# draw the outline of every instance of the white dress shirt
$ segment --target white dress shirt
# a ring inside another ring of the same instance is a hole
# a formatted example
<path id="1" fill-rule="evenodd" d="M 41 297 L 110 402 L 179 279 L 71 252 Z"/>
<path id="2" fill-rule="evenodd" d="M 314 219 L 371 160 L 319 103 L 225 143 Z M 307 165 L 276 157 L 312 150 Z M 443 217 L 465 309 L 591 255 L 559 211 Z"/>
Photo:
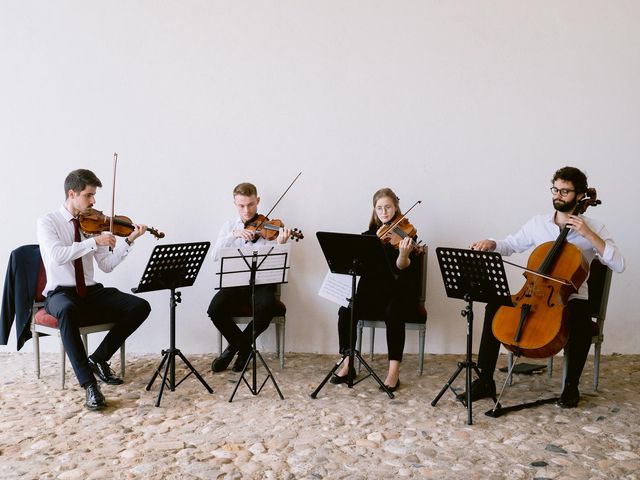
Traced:
<path id="1" fill-rule="evenodd" d="M 132 247 L 123 242 L 110 252 L 108 246 L 98 246 L 93 237 L 86 238 L 81 232 L 81 242 L 75 242 L 74 226 L 72 221 L 73 217 L 63 204 L 59 209 L 37 219 L 37 236 L 41 254 L 47 276 L 47 283 L 43 292 L 44 297 L 58 286 L 72 287 L 76 285 L 74 265 L 73 261 L 78 258 L 82 258 L 86 286 L 95 285 L 93 260 L 101 270 L 108 273 L 124 260 Z"/>
<path id="2" fill-rule="evenodd" d="M 555 212 L 548 214 L 543 214 L 535 216 L 526 223 L 517 233 L 508 236 L 502 240 L 496 240 L 496 252 L 506 256 L 516 252 L 522 252 L 543 243 L 556 240 L 562 230 L 554 223 Z M 577 232 L 570 230 L 566 239 L 580 249 L 589 266 L 594 258 L 598 257 L 599 261 L 617 273 L 623 272 L 625 265 L 625 261 L 613 239 L 603 223 L 580 214 L 582 219 L 592 231 L 598 235 L 605 243 L 604 254 L 600 256 L 594 246 L 585 238 Z M 587 280 L 580 287 L 577 293 L 573 294 L 568 298 L 588 299 L 588 293 Z"/>
<path id="3" fill-rule="evenodd" d="M 241 247 L 248 244 L 243 238 L 234 236 L 232 231 L 237 230 L 245 229 L 244 223 L 239 216 L 235 221 L 228 221 L 224 223 L 220 231 L 212 253 L 214 262 L 218 262 L 221 249 L 232 247 Z M 261 237 L 260 236 L 253 245 L 267 245 L 275 243 L 277 240 L 268 241 Z"/>

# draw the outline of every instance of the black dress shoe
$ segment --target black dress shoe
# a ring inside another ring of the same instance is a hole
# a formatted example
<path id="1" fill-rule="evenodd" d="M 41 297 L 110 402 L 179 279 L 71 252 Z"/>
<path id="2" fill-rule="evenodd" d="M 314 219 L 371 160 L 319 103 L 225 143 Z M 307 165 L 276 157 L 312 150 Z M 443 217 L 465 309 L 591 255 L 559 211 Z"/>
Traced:
<path id="1" fill-rule="evenodd" d="M 241 351 L 243 350 L 239 351 L 236 360 L 233 365 L 232 370 L 235 372 L 242 372 L 247 361 L 251 353 L 251 350 Z"/>
<path id="2" fill-rule="evenodd" d="M 389 386 L 385 384 L 385 386 L 388 391 L 393 393 L 394 392 L 400 387 L 400 382 L 399 377 L 398 379 L 395 386 Z M 385 391 L 384 388 L 380 387 L 378 388 L 382 391 Z"/>
<path id="3" fill-rule="evenodd" d="M 334 373 L 330 379 L 330 383 L 334 384 L 338 384 L 347 383 L 349 378 L 349 374 L 342 376 L 340 376 Z M 352 379 L 356 379 L 356 373 L 355 368 L 351 367 L 350 371 Z"/>
<path id="4" fill-rule="evenodd" d="M 86 387 L 86 399 L 85 406 L 90 410 L 100 410 L 106 407 L 106 401 L 104 396 L 100 390 L 98 384 L 94 382 Z"/>
<path id="5" fill-rule="evenodd" d="M 561 408 L 574 408 L 578 405 L 580 398 L 579 390 L 577 386 L 570 385 L 566 385 L 557 403 Z"/>
<path id="6" fill-rule="evenodd" d="M 123 383 L 123 380 L 117 376 L 115 374 L 110 368 L 108 363 L 104 361 L 96 361 L 90 357 L 88 359 L 90 367 L 95 375 L 102 381 L 110 385 L 119 385 Z"/>
<path id="7" fill-rule="evenodd" d="M 495 383 L 493 379 L 489 380 L 478 378 L 472 382 L 471 387 L 471 402 L 476 401 L 480 399 L 487 398 L 491 398 L 495 397 L 496 393 L 496 388 Z M 466 403 L 467 396 L 465 391 L 456 397 Z"/>
<path id="8" fill-rule="evenodd" d="M 228 346 L 222 353 L 222 354 L 213 361 L 211 368 L 213 372 L 218 372 L 226 370 L 231 362 L 237 351 L 234 347 Z"/>

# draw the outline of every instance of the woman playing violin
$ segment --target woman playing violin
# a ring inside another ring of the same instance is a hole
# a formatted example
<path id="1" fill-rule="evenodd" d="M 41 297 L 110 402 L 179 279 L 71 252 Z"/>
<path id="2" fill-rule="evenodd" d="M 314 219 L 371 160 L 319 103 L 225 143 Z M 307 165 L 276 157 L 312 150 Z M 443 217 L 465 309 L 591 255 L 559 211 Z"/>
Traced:
<path id="1" fill-rule="evenodd" d="M 252 322 L 242 332 L 232 319 L 231 313 L 236 305 L 252 303 L 250 287 L 234 287 L 219 290 L 212 300 L 207 312 L 213 323 L 225 338 L 229 345 L 221 355 L 212 362 L 212 372 L 224 371 L 238 352 L 238 356 L 233 366 L 233 371 L 242 371 L 245 363 L 251 352 L 252 338 Z M 274 240 L 269 240 L 260 234 L 267 231 L 250 225 L 258 215 L 258 206 L 260 202 L 256 187 L 250 183 L 241 183 L 234 188 L 233 193 L 234 204 L 239 215 L 236 219 L 226 222 L 221 229 L 213 250 L 214 261 L 218 261 L 221 248 L 240 247 L 251 241 L 258 245 L 274 243 L 282 244 L 287 242 L 291 234 L 290 228 L 284 227 L 278 228 Z M 260 335 L 269 325 L 273 317 L 273 309 L 276 301 L 274 285 L 256 285 L 255 290 L 255 307 L 254 318 L 256 335 Z"/>
<path id="2" fill-rule="evenodd" d="M 618 274 L 625 269 L 624 259 L 609 232 L 601 222 L 581 214 L 576 215 L 572 214 L 578 202 L 584 198 L 588 190 L 587 177 L 582 171 L 573 167 L 565 167 L 556 171 L 552 179 L 551 193 L 554 211 L 548 214 L 537 215 L 528 221 L 517 233 L 508 236 L 503 240 L 486 239 L 471 244 L 472 249 L 483 251 L 496 251 L 505 256 L 526 250 L 554 240 L 565 227 L 569 229 L 566 241 L 578 248 L 589 266 L 594 257 Z M 569 314 L 569 335 L 565 350 L 568 355 L 568 369 L 564 388 L 558 403 L 562 408 L 574 408 L 580 400 L 578 384 L 591 345 L 591 318 L 588 300 L 588 278 L 576 292 L 569 295 L 566 307 Z M 487 304 L 478 358 L 478 366 L 482 375 L 472 383 L 471 398 L 474 400 L 495 395 L 496 389 L 493 375 L 496 365 L 501 343 L 492 334 L 492 322 L 498 310 L 498 305 Z"/>
<path id="3" fill-rule="evenodd" d="M 389 368 L 384 383 L 392 391 L 396 391 L 400 384 L 399 376 L 405 341 L 405 319 L 410 318 L 416 308 L 420 292 L 418 263 L 415 259 L 415 237 L 404 236 L 395 247 L 389 242 L 384 242 L 384 249 L 394 274 L 393 278 L 387 281 L 363 276 L 360 280 L 356 296 L 354 319 L 377 319 L 385 321 L 388 348 Z M 394 192 L 387 187 L 376 191 L 373 197 L 373 210 L 368 229 L 363 235 L 376 235 L 381 226 L 389 224 L 401 216 L 399 201 Z M 356 337 L 355 330 L 357 322 L 353 325 L 354 331 L 350 332 L 351 314 L 350 308 L 340 307 L 338 314 L 339 351 L 343 353 L 356 345 L 349 345 L 350 333 L 355 343 Z M 342 365 L 330 380 L 334 384 L 346 383 L 348 378 L 348 362 L 346 358 Z"/>

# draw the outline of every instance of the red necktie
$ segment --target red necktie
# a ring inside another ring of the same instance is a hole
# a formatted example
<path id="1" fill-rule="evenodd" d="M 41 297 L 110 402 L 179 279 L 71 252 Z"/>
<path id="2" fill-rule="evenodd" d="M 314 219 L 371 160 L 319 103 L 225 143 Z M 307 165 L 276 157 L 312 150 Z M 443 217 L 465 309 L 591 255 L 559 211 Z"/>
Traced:
<path id="1" fill-rule="evenodd" d="M 74 266 L 76 282 L 76 288 L 77 292 L 80 297 L 86 297 L 86 288 L 83 265 L 82 260 L 82 256 L 74 261 Z M 75 217 L 72 220 L 74 227 L 74 242 L 80 242 L 81 240 L 79 226 L 79 222 Z"/>

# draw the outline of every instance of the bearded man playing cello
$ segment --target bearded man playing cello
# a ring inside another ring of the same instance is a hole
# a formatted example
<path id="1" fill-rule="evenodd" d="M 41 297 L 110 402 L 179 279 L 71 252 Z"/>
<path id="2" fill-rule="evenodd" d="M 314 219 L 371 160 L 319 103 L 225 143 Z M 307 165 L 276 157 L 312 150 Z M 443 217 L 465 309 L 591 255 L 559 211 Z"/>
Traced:
<path id="1" fill-rule="evenodd" d="M 611 236 L 603 223 L 583 215 L 573 215 L 574 207 L 585 196 L 588 187 L 586 174 L 576 168 L 567 166 L 556 171 L 552 179 L 551 190 L 555 212 L 534 216 L 517 232 L 502 240 L 486 239 L 471 244 L 472 249 L 482 251 L 495 251 L 505 256 L 524 251 L 550 241 L 555 241 L 559 234 L 566 226 L 569 230 L 566 241 L 578 247 L 589 266 L 594 257 L 615 272 L 620 273 L 625 269 L 625 261 Z M 557 404 L 563 408 L 573 408 L 578 405 L 580 397 L 578 386 L 590 347 L 592 335 L 591 330 L 591 317 L 588 299 L 588 278 L 576 292 L 570 295 L 566 307 L 569 312 L 569 335 L 565 350 L 568 355 L 567 373 L 564 388 Z M 471 388 L 471 401 L 494 396 L 497 390 L 493 378 L 501 343 L 494 337 L 491 324 L 500 305 L 488 304 L 486 308 L 478 359 L 480 377 L 473 382 Z"/>

